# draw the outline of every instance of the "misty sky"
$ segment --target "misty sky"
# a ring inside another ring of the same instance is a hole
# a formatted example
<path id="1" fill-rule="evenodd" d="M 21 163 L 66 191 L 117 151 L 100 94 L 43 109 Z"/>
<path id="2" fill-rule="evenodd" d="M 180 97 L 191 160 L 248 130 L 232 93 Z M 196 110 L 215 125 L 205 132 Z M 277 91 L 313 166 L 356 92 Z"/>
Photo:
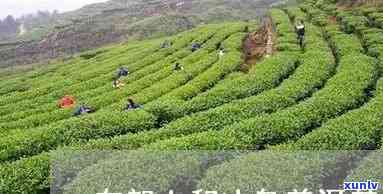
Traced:
<path id="1" fill-rule="evenodd" d="M 0 0 L 0 18 L 3 19 L 8 15 L 12 15 L 15 17 L 19 17 L 23 15 L 23 14 L 34 13 L 40 10 L 47 10 L 52 11 L 56 9 L 62 12 L 74 10 L 88 4 L 108 1 L 106 0 Z"/>

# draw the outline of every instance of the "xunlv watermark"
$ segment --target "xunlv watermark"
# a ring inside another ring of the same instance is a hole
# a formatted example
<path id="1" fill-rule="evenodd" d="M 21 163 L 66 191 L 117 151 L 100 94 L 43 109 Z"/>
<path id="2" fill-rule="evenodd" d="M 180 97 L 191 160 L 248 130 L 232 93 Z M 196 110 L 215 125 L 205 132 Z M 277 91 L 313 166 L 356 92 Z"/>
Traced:
<path id="1" fill-rule="evenodd" d="M 368 190 L 329 190 L 321 189 L 316 193 L 323 194 L 344 194 L 348 193 L 355 194 L 377 194 L 376 190 L 377 188 L 376 189 Z M 199 190 L 191 191 L 190 194 L 219 194 L 219 192 L 217 191 L 205 191 L 201 189 L 197 189 Z M 137 191 L 133 189 L 132 190 L 126 193 L 127 194 L 156 194 L 156 192 L 154 191 Z M 287 192 L 287 194 L 314 194 L 315 192 L 308 191 L 307 189 L 302 190 L 304 191 L 293 190 L 295 191 Z M 277 194 L 277 192 L 274 192 L 266 191 L 263 189 L 259 191 L 256 191 L 256 194 Z M 109 188 L 107 188 L 101 193 L 96 193 L 99 194 L 125 194 L 123 193 L 117 193 L 109 192 Z M 233 194 L 242 194 L 241 190 L 237 189 Z M 173 190 L 169 190 L 168 194 L 175 194 L 177 193 Z"/>
<path id="2" fill-rule="evenodd" d="M 50 193 L 55 194 L 199 194 L 383 194 L 381 184 L 383 180 L 383 153 L 378 151 L 360 152 L 310 152 L 240 151 L 120 151 L 81 152 L 66 150 L 54 157 L 52 165 L 52 175 L 53 179 Z"/>
<path id="3" fill-rule="evenodd" d="M 344 185 L 344 190 L 349 191 L 374 191 L 378 190 L 380 186 L 379 182 L 374 182 L 370 180 L 369 180 L 365 182 L 345 182 Z"/>

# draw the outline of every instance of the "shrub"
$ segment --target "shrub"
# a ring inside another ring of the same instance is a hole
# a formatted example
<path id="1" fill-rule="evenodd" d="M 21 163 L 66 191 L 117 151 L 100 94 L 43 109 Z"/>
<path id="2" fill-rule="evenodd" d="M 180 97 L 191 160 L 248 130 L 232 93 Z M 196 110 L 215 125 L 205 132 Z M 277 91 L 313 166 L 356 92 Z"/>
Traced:
<path id="1" fill-rule="evenodd" d="M 377 85 L 375 97 L 371 101 L 360 108 L 349 112 L 341 116 L 331 120 L 326 123 L 321 127 L 314 130 L 310 133 L 293 143 L 279 147 L 289 147 L 290 150 L 362 150 L 373 149 L 377 147 L 381 137 L 377 129 L 381 128 L 382 113 L 383 103 L 382 93 L 383 89 L 383 83 L 381 79 Z"/>
<path id="2" fill-rule="evenodd" d="M 205 91 L 213 86 L 221 79 L 227 74 L 237 69 L 241 63 L 240 53 L 238 51 L 240 43 L 244 35 L 239 36 L 235 34 L 230 38 L 223 42 L 222 45 L 224 45 L 225 50 L 229 50 L 226 54 L 224 58 L 215 63 L 212 67 L 192 80 L 187 84 L 181 87 L 174 90 L 162 97 L 147 105 L 145 109 L 153 113 L 159 117 L 161 121 L 167 121 L 173 118 L 171 115 L 174 110 L 178 110 L 177 105 L 180 105 L 189 99 L 201 92 Z M 233 42 L 234 40 L 237 44 L 229 43 L 233 46 L 228 46 L 227 42 Z M 183 113 L 177 113 L 178 115 Z"/>
<path id="3" fill-rule="evenodd" d="M 383 85 L 382 80 L 379 80 L 377 91 L 377 96 L 371 100 L 371 101 L 360 108 L 349 112 L 341 116 L 327 122 L 319 128 L 316 129 L 312 132 L 304 136 L 295 142 L 274 147 L 272 149 L 281 150 L 359 150 L 367 150 L 376 149 L 379 145 L 381 138 L 380 129 L 382 125 L 381 121 L 383 117 L 382 113 L 383 105 L 383 95 L 382 97 Z"/>
<path id="4" fill-rule="evenodd" d="M 8 105 L 4 106 L 1 112 L 2 115 L 12 113 L 15 107 L 19 104 L 24 106 L 28 106 L 28 108 L 35 108 L 39 104 L 50 102 L 54 99 L 56 99 L 63 95 L 66 90 L 65 85 L 70 84 L 75 84 L 74 79 L 70 80 L 70 75 L 64 79 L 57 83 L 57 82 L 52 84 L 49 80 L 44 83 L 45 87 L 37 88 L 31 91 L 26 92 L 17 94 L 13 96 L 11 95 L 6 98 L 9 100 L 3 99 L 0 100 Z M 91 79 L 97 75 L 95 69 L 89 74 L 83 74 L 82 77 L 86 78 Z M 83 84 L 88 84 L 88 86 L 91 89 L 94 84 L 89 84 L 96 80 L 92 80 Z M 80 76 L 75 74 L 73 77 Z M 109 71 L 112 69 L 105 68 Z M 126 61 L 126 58 L 121 59 Z M 134 54 L 139 54 L 137 53 L 131 53 Z M 98 68 L 99 70 L 103 68 Z M 114 72 L 114 67 L 113 70 Z"/>
<path id="5" fill-rule="evenodd" d="M 134 52 L 126 54 L 126 53 L 119 51 L 121 53 L 113 55 L 110 53 L 113 58 L 107 58 L 109 62 L 115 60 L 111 63 L 106 63 L 111 65 L 110 66 L 104 65 L 101 67 L 93 68 L 98 64 L 88 65 L 95 61 L 87 61 L 89 72 L 85 71 L 80 71 L 79 73 L 80 68 L 76 66 L 69 68 L 65 69 L 65 72 L 69 73 L 72 75 L 67 75 L 66 78 L 71 77 L 78 81 L 82 81 L 90 79 L 97 76 L 101 74 L 108 73 L 115 70 L 116 66 L 121 63 L 129 63 L 129 61 L 135 61 L 142 68 L 149 64 L 153 63 L 166 56 L 171 54 L 177 50 L 186 46 L 196 37 L 218 28 L 218 25 L 208 25 L 197 28 L 193 30 L 182 33 L 172 38 L 175 42 L 172 48 L 168 49 L 159 50 L 159 45 L 161 40 L 155 40 L 148 43 L 143 42 L 141 50 L 134 50 Z M 40 88 L 44 91 L 35 91 L 40 93 L 38 95 L 46 94 L 53 89 L 61 89 L 62 85 L 55 83 L 53 88 L 48 87 L 46 88 Z M 28 98 L 28 96 L 35 97 L 37 97 L 30 93 L 25 93 L 26 96 L 18 96 L 18 98 L 14 98 L 8 97 L 13 102 L 19 100 Z M 138 61 L 136 60 L 141 59 L 149 55 L 144 61 Z M 101 60 L 100 63 L 104 63 L 106 62 Z M 73 74 L 74 71 L 77 74 Z"/>
<path id="6" fill-rule="evenodd" d="M 348 55 L 362 53 L 363 51 L 363 49 L 358 38 L 354 36 L 345 34 L 332 35 L 330 43 L 333 44 L 334 49 L 335 53 L 338 57 L 342 57 Z"/>
<path id="7" fill-rule="evenodd" d="M 379 28 L 383 28 L 383 13 L 373 12 L 372 12 L 368 14 L 368 18 L 370 19 L 372 25 L 377 27 Z"/>
<path id="8" fill-rule="evenodd" d="M 92 51 L 81 54 L 80 57 L 86 60 L 88 60 L 95 57 L 100 54 L 105 52 L 107 52 L 103 50 L 99 50 L 97 51 Z"/>
<path id="9" fill-rule="evenodd" d="M 372 29 L 364 30 L 362 33 L 362 40 L 365 46 L 368 47 L 376 45 L 380 45 L 383 44 L 383 37 L 382 39 L 383 34 L 383 30 L 371 28 Z"/>
<path id="10" fill-rule="evenodd" d="M 93 138 L 97 139 L 119 135 L 131 132 L 136 132 L 140 130 L 147 130 L 155 127 L 157 119 L 156 117 L 144 111 L 137 111 L 122 113 L 114 110 L 122 108 L 122 104 L 117 103 L 110 107 L 95 114 L 78 118 L 73 118 L 55 123 L 50 125 L 28 130 L 29 131 L 19 130 L 12 131 L 8 136 L 8 140 L 2 142 L 4 146 L 10 146 L 6 149 L 1 147 L 1 157 L 3 161 L 8 159 L 13 160 L 23 156 L 33 155 L 56 147 L 60 145 L 67 145 L 76 142 L 88 141 Z M 200 51 L 208 57 L 202 59 L 198 66 L 193 63 L 185 64 L 184 68 L 188 72 L 181 72 L 175 73 L 162 81 L 151 86 L 150 89 L 143 90 L 135 99 L 139 102 L 149 101 L 165 93 L 171 89 L 178 87 L 202 72 L 217 60 L 216 53 L 210 54 L 202 50 Z M 31 146 L 39 141 L 38 146 Z M 104 98 L 103 101 L 110 100 Z M 112 99 L 115 97 L 109 97 Z M 13 141 L 7 141 L 11 139 Z M 225 35 L 229 36 L 230 34 Z"/>
<path id="11" fill-rule="evenodd" d="M 167 141 L 149 146 L 151 148 L 173 148 L 178 146 L 188 149 L 194 146 L 206 149 L 212 149 L 253 148 L 258 149 L 267 144 L 274 144 L 283 142 L 287 140 L 296 139 L 303 135 L 307 130 L 324 122 L 331 118 L 342 114 L 349 109 L 357 107 L 364 101 L 365 95 L 365 90 L 370 88 L 375 79 L 376 71 L 375 61 L 368 57 L 360 54 L 355 56 L 351 55 L 342 58 L 338 72 L 327 84 L 324 88 L 313 95 L 313 97 L 293 107 L 268 115 L 264 115 L 240 122 L 227 127 L 221 133 L 215 132 L 209 132 L 193 135 L 189 137 Z M 205 146 L 205 142 L 213 142 L 213 144 L 209 143 Z M 353 77 L 347 76 L 351 73 Z M 177 134 L 181 133 L 177 131 Z"/>
<path id="12" fill-rule="evenodd" d="M 156 119 L 153 115 L 149 114 L 144 111 L 116 112 L 107 111 L 97 114 L 99 115 L 89 115 L 88 117 L 78 118 L 74 118 L 48 126 L 31 129 L 27 131 L 23 130 L 19 131 L 13 131 L 7 136 L 1 138 L 0 145 L 0 161 L 16 160 L 22 157 L 35 155 L 45 151 L 53 149 L 61 145 L 67 145 L 76 142 L 85 142 L 91 139 L 104 138 L 125 134 L 129 132 L 136 132 L 142 130 L 148 130 L 155 127 Z"/>
<path id="13" fill-rule="evenodd" d="M 257 69 L 254 73 L 250 73 L 248 76 L 237 79 L 230 83 L 223 84 L 219 84 L 215 87 L 208 91 L 199 95 L 183 104 L 179 109 L 185 114 L 187 114 L 212 108 L 213 108 L 236 99 L 244 98 L 261 92 L 272 88 L 276 86 L 286 77 L 293 71 L 296 66 L 296 62 L 287 55 L 289 54 L 283 54 L 279 55 L 275 55 L 274 57 L 266 59 L 261 63 L 257 65 Z"/>
<path id="14" fill-rule="evenodd" d="M 94 65 L 101 64 L 106 61 L 95 62 L 93 59 L 86 62 L 88 70 L 84 70 L 79 67 L 75 70 L 70 68 L 66 69 L 70 75 L 59 75 L 52 78 L 57 78 L 61 81 L 54 82 L 50 76 L 46 79 L 40 79 L 45 87 L 41 87 L 41 85 L 37 88 L 32 91 L 17 93 L 13 93 L 12 95 L 2 96 L 0 99 L 0 105 L 12 104 L 22 100 L 37 98 L 40 96 L 48 94 L 51 92 L 69 85 L 77 83 L 76 80 L 79 81 L 87 80 L 96 77 L 101 73 L 103 74 L 107 72 L 113 71 L 117 65 L 115 63 L 107 63 L 105 64 L 115 65 L 111 68 L 105 65 L 103 68 L 97 67 L 99 68 L 94 68 Z M 152 48 L 146 48 L 146 51 L 142 50 L 139 52 L 132 52 L 131 55 L 126 56 L 128 57 L 134 56 L 138 58 L 131 58 L 134 59 L 138 59 L 144 57 L 148 52 L 153 52 L 155 47 L 152 46 Z M 125 60 L 128 58 L 121 58 L 118 60 L 129 62 Z M 68 79 L 73 77 L 73 80 Z M 109 58 L 109 62 L 112 60 Z M 63 71 L 59 72 L 63 74 Z"/>
<path id="15" fill-rule="evenodd" d="M 282 193 L 294 191 L 294 189 L 301 191 L 306 188 L 309 191 L 318 191 L 323 188 L 327 188 L 323 180 L 326 180 L 330 170 L 326 166 L 336 164 L 337 159 L 336 155 L 327 153 L 291 152 L 278 152 L 262 151 L 248 154 L 208 169 L 205 176 L 199 182 L 197 187 L 207 190 L 218 191 L 224 193 L 234 193 L 238 189 L 243 193 L 251 193 L 260 192 L 263 188 L 265 192 L 273 192 Z M 336 169 L 331 169 L 332 173 Z"/>
<path id="16" fill-rule="evenodd" d="M 129 134 L 123 137 L 118 137 L 110 141 L 106 140 L 95 141 L 90 143 L 89 147 L 104 148 L 121 148 L 132 149 L 142 145 L 167 138 L 180 136 L 207 130 L 218 130 L 227 125 L 243 119 L 248 118 L 266 112 L 272 112 L 280 108 L 288 106 L 305 97 L 322 85 L 326 79 L 330 77 L 335 67 L 333 60 L 327 45 L 318 43 L 319 41 L 323 41 L 317 33 L 315 28 L 309 28 L 308 34 L 313 37 L 309 39 L 309 44 L 313 44 L 316 46 L 315 51 L 309 52 L 301 56 L 303 58 L 302 65 L 280 86 L 272 90 L 264 92 L 257 96 L 246 98 L 242 100 L 237 100 L 225 105 L 199 113 L 184 117 L 171 123 L 163 128 L 153 132 L 145 132 L 135 135 Z M 177 106 L 181 106 L 183 102 L 177 101 L 166 101 L 160 106 L 168 108 L 163 108 L 157 115 L 166 116 L 160 115 L 167 113 L 169 118 L 169 111 L 174 115 L 183 113 L 175 112 Z M 282 61 L 290 60 L 294 53 L 280 53 L 279 56 Z M 186 145 L 182 143 L 186 138 L 176 142 Z M 224 84 L 230 84 L 231 81 L 221 83 Z M 318 60 L 319 58 L 324 60 Z"/>
<path id="17" fill-rule="evenodd" d="M 129 191 L 133 188 L 140 191 L 145 190 L 153 190 L 160 193 L 165 193 L 177 186 L 181 189 L 190 189 L 194 187 L 194 182 L 199 179 L 203 174 L 203 154 L 198 153 L 178 152 L 153 152 L 131 151 L 112 154 L 111 158 L 100 162 L 80 172 L 76 178 L 69 184 L 64 187 L 64 193 L 96 193 L 102 191 L 107 187 L 111 190 L 122 191 Z M 109 180 L 113 182 L 113 185 L 105 185 Z M 153 179 L 154 174 L 156 178 Z M 106 174 L 109 176 L 104 176 Z"/>
<path id="18" fill-rule="evenodd" d="M 262 93 L 256 96 L 234 101 L 216 108 L 184 117 L 169 124 L 164 129 L 160 129 L 155 133 L 160 136 L 161 131 L 173 131 L 175 135 L 186 135 L 205 131 L 216 130 L 220 130 L 226 126 L 240 121 L 254 117 L 263 113 L 270 113 L 290 106 L 314 92 L 324 84 L 327 79 L 331 77 L 332 73 L 335 69 L 335 63 L 332 59 L 331 53 L 326 46 L 322 47 L 318 46 L 314 51 L 310 51 L 301 55 L 301 64 L 291 76 L 282 83 L 279 87 Z M 187 138 L 173 139 L 148 146 L 152 148 L 171 149 L 180 147 L 190 149 L 191 147 L 181 147 L 189 144 L 181 142 L 193 142 L 193 137 L 185 137 Z M 199 140 L 194 139 L 194 142 L 199 142 Z M 321 42 L 320 37 L 316 36 L 320 39 L 316 40 Z M 210 150 L 210 148 L 203 147 Z"/>
<path id="19" fill-rule="evenodd" d="M 71 115 L 60 110 L 56 110 L 57 108 L 56 101 L 49 106 L 45 106 L 32 113 L 44 113 L 42 114 L 37 114 L 24 120 L 6 124 L 0 127 L 5 129 L 29 127 L 35 127 L 45 123 L 65 119 Z M 116 91 L 108 84 L 108 87 L 104 87 L 91 92 L 83 92 L 83 94 L 78 98 L 90 105 L 97 109 L 112 103 L 109 99 L 114 99 L 110 97 L 114 95 L 116 100 L 121 91 Z M 187 48 L 178 52 L 176 52 L 172 55 L 155 64 L 154 65 L 159 69 L 163 68 L 163 64 L 167 65 L 177 59 L 185 57 L 191 53 Z M 133 81 L 136 79 L 140 78 L 139 75 L 143 75 L 143 71 L 150 75 L 150 70 L 148 73 L 147 69 L 151 70 L 154 68 L 143 68 L 141 72 L 137 66 L 141 68 L 146 64 L 152 63 L 153 59 L 149 59 L 148 61 L 140 61 L 141 63 L 137 62 L 137 65 L 132 65 L 131 71 L 135 71 L 139 70 L 137 74 L 135 72 L 125 80 L 128 81 Z M 172 72 L 170 68 L 169 68 L 164 71 L 160 71 L 149 79 L 154 80 L 153 78 L 156 74 L 158 79 L 164 78 Z M 89 83 L 74 87 L 77 92 L 80 93 L 85 90 L 90 89 L 89 87 L 90 83 Z M 200 41 L 208 39 L 211 35 L 211 33 L 205 33 L 199 37 Z M 195 58 L 189 57 L 186 59 L 189 61 L 193 61 L 190 59 L 196 59 L 199 57 L 203 56 L 201 52 L 197 52 L 196 54 L 192 55 Z M 137 88 L 136 84 L 139 86 L 138 88 L 141 89 L 148 85 L 143 84 L 132 83 L 129 88 L 130 89 L 133 87 Z M 36 104 L 28 104 L 27 102 L 25 106 L 18 104 L 18 110 L 28 109 L 28 107 Z M 31 121 L 36 120 L 37 117 L 42 118 L 47 118 L 42 120 L 42 122 L 33 122 L 36 124 L 32 124 Z M 101 85 L 105 85 L 106 80 L 95 80 Z M 84 100 L 86 97 L 98 95 L 91 100 Z M 189 42 L 185 38 L 183 46 L 184 46 Z M 160 55 L 154 57 L 154 59 L 159 59 Z M 26 111 L 25 115 L 30 113 L 33 111 Z M 147 74 L 145 78 L 150 78 Z M 138 80 L 143 82 L 146 80 Z M 42 99 L 47 100 L 46 97 Z M 105 93 L 102 96 L 101 93 Z M 21 115 L 19 112 L 17 115 Z M 8 117 L 3 119 L 9 119 Z M 107 83 L 110 83 L 108 80 Z"/>
<path id="20" fill-rule="evenodd" d="M 307 129 L 320 123 L 343 113 L 351 108 L 357 107 L 360 103 L 364 101 L 365 95 L 364 91 L 370 87 L 374 80 L 376 75 L 375 68 L 375 63 L 369 58 L 360 54 L 359 56 L 349 56 L 341 61 L 340 70 L 323 89 L 313 95 L 313 97 L 295 106 L 273 114 L 252 119 L 237 124 L 229 128 L 227 136 L 233 135 L 237 138 L 242 140 L 244 145 L 261 146 L 267 144 L 273 144 L 282 142 L 291 139 L 297 138 L 304 134 Z M 352 78 L 347 75 L 354 75 Z"/>
<path id="21" fill-rule="evenodd" d="M 17 161 L 13 163 L 4 163 L 0 165 L 0 193 L 26 193 L 35 194 L 47 192 L 50 185 L 48 176 L 50 176 L 49 172 L 50 162 L 50 158 L 48 154 L 43 154 L 38 156 L 30 158 Z"/>
<path id="22" fill-rule="evenodd" d="M 344 17 L 340 18 L 341 26 L 342 30 L 343 30 L 347 33 L 356 33 L 360 32 L 365 29 L 367 29 L 368 21 L 364 16 L 357 16 L 349 15 L 347 16 L 342 16 Z"/>

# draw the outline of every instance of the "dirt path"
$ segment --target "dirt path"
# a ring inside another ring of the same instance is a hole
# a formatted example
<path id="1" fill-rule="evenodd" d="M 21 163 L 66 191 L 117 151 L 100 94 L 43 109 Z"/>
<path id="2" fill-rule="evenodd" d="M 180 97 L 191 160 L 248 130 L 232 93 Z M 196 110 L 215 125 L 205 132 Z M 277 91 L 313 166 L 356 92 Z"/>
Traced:
<path id="1" fill-rule="evenodd" d="M 263 17 L 261 27 L 255 32 L 249 33 L 243 44 L 243 51 L 245 62 L 246 63 L 242 65 L 241 69 L 246 72 L 261 59 L 264 57 L 268 57 L 271 56 L 274 51 L 274 35 L 272 19 L 269 17 Z"/>
<path id="2" fill-rule="evenodd" d="M 271 56 L 274 50 L 274 34 L 271 29 L 273 29 L 270 27 L 272 26 L 268 27 L 267 40 L 265 55 L 265 57 L 267 57 Z"/>

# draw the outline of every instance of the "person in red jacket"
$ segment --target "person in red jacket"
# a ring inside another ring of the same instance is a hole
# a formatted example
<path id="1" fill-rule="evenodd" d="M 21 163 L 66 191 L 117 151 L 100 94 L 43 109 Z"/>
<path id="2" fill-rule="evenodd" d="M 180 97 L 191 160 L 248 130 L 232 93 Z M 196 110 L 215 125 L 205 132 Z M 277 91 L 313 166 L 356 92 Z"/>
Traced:
<path id="1" fill-rule="evenodd" d="M 59 102 L 59 107 L 62 108 L 73 108 L 75 104 L 75 101 L 74 97 L 69 95 L 65 95 Z"/>

